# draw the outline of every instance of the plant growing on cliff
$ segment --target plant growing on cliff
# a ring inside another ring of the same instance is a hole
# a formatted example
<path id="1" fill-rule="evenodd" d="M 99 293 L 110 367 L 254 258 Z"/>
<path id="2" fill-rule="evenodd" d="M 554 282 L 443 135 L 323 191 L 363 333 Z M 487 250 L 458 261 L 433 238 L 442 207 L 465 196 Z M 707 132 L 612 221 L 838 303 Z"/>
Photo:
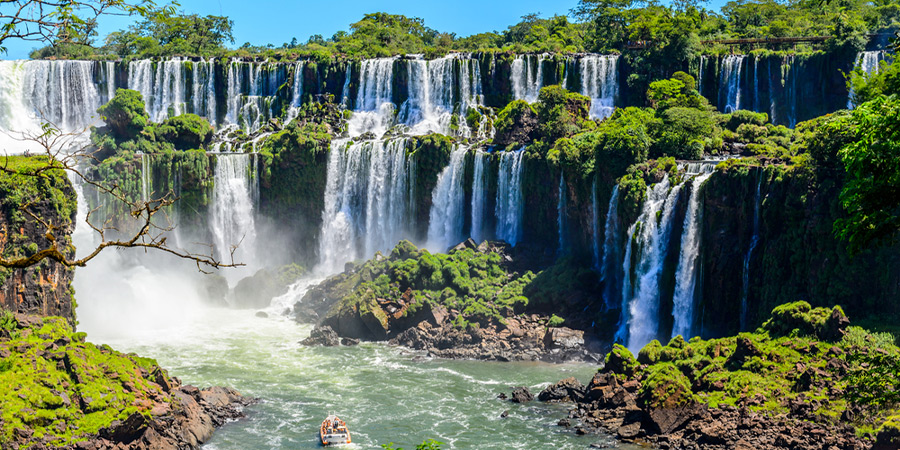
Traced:
<path id="1" fill-rule="evenodd" d="M 840 150 L 839 155 L 848 176 L 840 195 L 841 202 L 848 214 L 847 218 L 838 219 L 835 223 L 835 230 L 838 236 L 847 242 L 850 253 L 857 253 L 870 246 L 886 242 L 895 242 L 900 231 L 900 99 L 895 95 L 888 97 L 879 97 L 856 108 L 847 121 L 834 123 L 830 126 L 852 127 L 855 131 L 852 140 Z"/>

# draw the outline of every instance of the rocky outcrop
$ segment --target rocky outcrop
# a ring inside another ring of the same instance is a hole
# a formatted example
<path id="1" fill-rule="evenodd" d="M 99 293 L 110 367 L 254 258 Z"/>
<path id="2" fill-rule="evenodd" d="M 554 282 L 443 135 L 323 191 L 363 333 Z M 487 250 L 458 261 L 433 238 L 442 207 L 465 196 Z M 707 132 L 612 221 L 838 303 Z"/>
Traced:
<path id="1" fill-rule="evenodd" d="M 196 449 L 210 438 L 215 428 L 243 416 L 243 407 L 253 402 L 233 389 L 218 387 L 203 389 L 181 383 L 150 359 L 118 353 L 106 346 L 98 347 L 84 341 L 84 333 L 73 333 L 69 325 L 59 318 L 7 314 L 0 319 L 0 368 L 6 377 L 12 376 L 17 382 L 0 392 L 0 443 L 5 450 L 60 448 L 86 450 L 117 449 Z"/>
<path id="2" fill-rule="evenodd" d="M 463 359 L 552 361 L 556 362 L 578 360 L 596 361 L 591 336 L 584 331 L 591 323 L 578 319 L 589 290 L 584 287 L 567 281 L 574 278 L 569 266 L 564 265 L 540 271 L 545 253 L 531 251 L 525 245 L 514 248 L 501 242 L 485 242 L 478 244 L 469 239 L 450 249 L 447 255 L 432 254 L 403 241 L 387 256 L 376 254 L 375 258 L 362 264 L 349 264 L 344 273 L 334 276 L 311 288 L 294 307 L 295 318 L 301 322 L 317 322 L 319 327 L 330 327 L 339 337 L 383 341 L 423 351 L 437 357 Z M 582 275 L 578 281 L 591 277 Z"/>
<path id="3" fill-rule="evenodd" d="M 318 327 L 313 330 L 308 338 L 302 341 L 301 344 L 307 346 L 321 346 L 332 347 L 341 345 L 341 341 L 338 335 L 329 326 L 324 326 L 322 327 Z"/>
<path id="4" fill-rule="evenodd" d="M 76 195 L 63 171 L 45 171 L 41 176 L 10 174 L 0 171 L 0 253 L 9 260 L 28 257 L 55 244 L 68 259 L 75 259 L 75 250 L 71 243 L 76 211 Z M 0 308 L 20 313 L 61 316 L 74 325 L 73 291 L 70 286 L 75 271 L 49 258 L 26 268 L 16 269 L 0 268 Z M 3 166 L 28 172 L 47 164 L 42 158 L 10 157 Z M 53 229 L 49 230 L 47 225 L 53 225 Z"/>
<path id="5" fill-rule="evenodd" d="M 272 299 L 286 293 L 292 283 L 296 281 L 304 272 L 303 268 L 295 264 L 290 264 L 277 269 L 261 269 L 252 276 L 242 279 L 235 287 L 231 295 L 233 307 L 248 309 L 266 308 L 270 304 Z"/>
<path id="6" fill-rule="evenodd" d="M 655 341 L 643 348 L 636 359 L 627 348 L 616 345 L 607 357 L 605 366 L 584 387 L 572 377 L 550 386 L 537 396 L 542 401 L 573 401 L 575 406 L 561 426 L 580 420 L 585 429 L 610 433 L 625 441 L 645 443 L 661 449 L 788 449 L 807 450 L 834 449 L 857 450 L 876 448 L 893 442 L 894 420 L 862 400 L 857 404 L 850 392 L 869 392 L 867 385 L 880 385 L 887 381 L 857 376 L 869 371 L 872 358 L 884 358 L 899 352 L 891 340 L 879 339 L 859 328 L 848 329 L 849 322 L 839 308 L 811 308 L 805 301 L 778 307 L 759 333 L 744 333 L 738 336 L 707 341 L 696 339 L 687 342 L 677 337 L 665 346 Z M 857 427 L 878 427 L 878 436 L 857 436 Z"/>
<path id="7" fill-rule="evenodd" d="M 453 311 L 448 314 L 442 310 L 431 314 L 443 321 L 424 320 L 414 327 L 408 328 L 389 341 L 392 344 L 426 351 L 431 355 L 442 358 L 511 361 L 519 360 L 556 362 L 575 361 L 597 361 L 599 356 L 588 351 L 585 345 L 583 331 L 562 327 L 547 327 L 547 318 L 537 314 L 506 318 L 505 323 L 470 329 L 461 329 L 453 325 L 451 318 L 460 313 Z"/>

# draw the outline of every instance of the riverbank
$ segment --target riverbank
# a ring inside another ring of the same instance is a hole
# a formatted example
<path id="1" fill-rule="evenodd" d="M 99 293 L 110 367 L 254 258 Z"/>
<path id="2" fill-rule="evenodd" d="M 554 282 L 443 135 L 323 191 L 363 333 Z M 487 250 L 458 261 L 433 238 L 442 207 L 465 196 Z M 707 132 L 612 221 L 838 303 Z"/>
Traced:
<path id="1" fill-rule="evenodd" d="M 852 327 L 840 308 L 812 308 L 804 301 L 777 307 L 759 330 L 733 337 L 685 342 L 679 335 L 665 346 L 654 340 L 635 356 L 626 348 L 616 345 L 607 357 L 605 366 L 584 386 L 571 378 L 548 388 L 538 396 L 544 401 L 575 402 L 569 417 L 580 421 L 590 430 L 616 434 L 622 441 L 647 443 L 658 449 L 843 449 L 850 450 L 899 448 L 896 410 L 889 397 L 897 375 L 873 369 L 873 363 L 883 367 L 898 359 L 898 350 L 892 336 Z"/>
<path id="2" fill-rule="evenodd" d="M 86 333 L 73 331 L 65 319 L 4 313 L 0 325 L 0 394 L 0 445 L 10 449 L 76 448 L 84 450 L 113 448 L 134 450 L 156 448 L 195 449 L 210 439 L 214 430 L 227 422 L 244 417 L 243 408 L 254 401 L 229 388 L 215 387 L 204 389 L 184 384 L 159 366 L 155 360 L 118 352 L 107 346 L 85 342 Z"/>

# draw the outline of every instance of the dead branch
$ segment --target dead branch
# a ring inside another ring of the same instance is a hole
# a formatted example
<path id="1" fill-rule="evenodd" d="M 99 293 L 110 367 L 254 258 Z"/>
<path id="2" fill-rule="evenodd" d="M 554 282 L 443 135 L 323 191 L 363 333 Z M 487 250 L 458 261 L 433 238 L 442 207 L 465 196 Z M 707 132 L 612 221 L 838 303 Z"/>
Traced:
<path id="1" fill-rule="evenodd" d="M 48 246 L 27 257 L 15 258 L 6 258 L 0 255 L 0 267 L 17 269 L 29 267 L 48 258 L 68 267 L 81 267 L 108 248 L 132 248 L 153 249 L 195 262 L 199 270 L 205 273 L 203 268 L 224 268 L 244 266 L 234 260 L 234 254 L 240 243 L 230 246 L 230 261 L 224 262 L 215 257 L 213 245 L 209 245 L 210 253 L 198 253 L 169 246 L 165 235 L 175 228 L 166 219 L 166 225 L 155 224 L 153 219 L 159 212 L 172 205 L 178 200 L 171 191 L 160 197 L 145 200 L 131 201 L 122 187 L 114 183 L 109 185 L 100 180 L 94 180 L 81 169 L 86 162 L 98 162 L 90 145 L 79 144 L 85 135 L 86 130 L 71 132 L 62 132 L 50 123 L 44 122 L 41 132 L 11 132 L 6 134 L 19 141 L 34 143 L 41 148 L 42 156 L 47 158 L 46 164 L 24 169 L 10 167 L 8 156 L 0 166 L 0 173 L 33 177 L 49 177 L 52 171 L 65 171 L 73 175 L 78 180 L 121 203 L 139 224 L 138 230 L 126 238 L 108 238 L 109 234 L 120 232 L 109 217 L 103 224 L 96 224 L 91 220 L 97 209 L 89 210 L 84 221 L 100 238 L 100 243 L 83 258 L 71 259 L 59 248 L 55 233 L 60 228 L 29 210 L 31 204 L 21 205 L 21 209 L 46 230 L 45 237 L 50 242 Z"/>

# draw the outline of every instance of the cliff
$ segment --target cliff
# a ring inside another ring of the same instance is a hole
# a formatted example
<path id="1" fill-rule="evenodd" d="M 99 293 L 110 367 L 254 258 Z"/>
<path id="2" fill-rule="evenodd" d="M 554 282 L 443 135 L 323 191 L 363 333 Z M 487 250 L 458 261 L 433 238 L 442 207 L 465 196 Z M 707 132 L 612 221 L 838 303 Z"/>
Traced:
<path id="1" fill-rule="evenodd" d="M 17 175 L 0 171 L 0 250 L 6 259 L 28 257 L 52 245 L 46 234 L 51 232 L 58 246 L 69 259 L 74 259 L 75 251 L 71 241 L 76 212 L 76 194 L 62 170 L 43 171 L 39 176 L 24 175 L 48 164 L 44 157 L 14 157 L 0 158 L 6 169 L 21 172 Z M 37 264 L 23 269 L 0 268 L 0 308 L 20 313 L 62 317 L 75 324 L 75 312 L 74 291 L 70 287 L 75 270 L 52 260 L 46 259 Z M 53 231 L 48 230 L 44 223 L 52 225 Z"/>

